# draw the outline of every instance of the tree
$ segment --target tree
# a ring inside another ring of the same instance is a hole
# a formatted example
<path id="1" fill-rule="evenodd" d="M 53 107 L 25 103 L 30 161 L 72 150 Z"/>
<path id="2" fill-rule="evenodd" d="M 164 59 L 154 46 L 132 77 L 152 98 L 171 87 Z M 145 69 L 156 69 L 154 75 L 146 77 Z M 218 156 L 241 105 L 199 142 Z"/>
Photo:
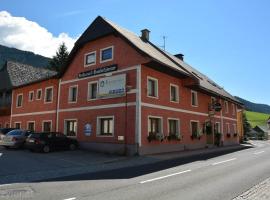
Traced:
<path id="1" fill-rule="evenodd" d="M 59 47 L 57 51 L 55 57 L 54 55 L 52 59 L 49 63 L 49 68 L 59 72 L 62 70 L 67 61 L 69 53 L 67 50 L 67 48 L 64 42 L 59 46 Z"/>
<path id="2" fill-rule="evenodd" d="M 243 111 L 243 123 L 244 135 L 248 135 L 246 134 L 251 130 L 251 126 L 247 119 L 246 115 Z"/>

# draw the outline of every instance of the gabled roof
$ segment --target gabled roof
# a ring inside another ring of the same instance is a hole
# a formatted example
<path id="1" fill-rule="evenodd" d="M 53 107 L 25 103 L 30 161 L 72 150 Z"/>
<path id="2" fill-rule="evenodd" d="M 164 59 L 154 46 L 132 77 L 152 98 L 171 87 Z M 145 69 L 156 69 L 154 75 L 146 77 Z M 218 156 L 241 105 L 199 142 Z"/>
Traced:
<path id="1" fill-rule="evenodd" d="M 193 77 L 199 84 L 200 89 L 204 90 L 213 94 L 227 98 L 239 104 L 242 104 L 230 94 L 217 84 L 209 78 L 183 61 L 176 57 L 162 50 L 153 44 L 149 41 L 145 41 L 132 32 L 123 28 L 116 24 L 102 17 L 98 16 L 86 30 L 82 35 L 77 41 L 74 46 L 70 54 L 66 67 L 67 67 L 74 57 L 79 49 L 85 44 L 89 42 L 105 36 L 111 34 L 117 34 L 121 36 L 133 46 L 137 50 L 141 53 L 151 58 L 152 60 L 161 64 L 166 68 L 166 67 L 171 69 L 186 76 Z"/>
<path id="2" fill-rule="evenodd" d="M 172 69 L 186 76 L 191 76 L 186 71 L 180 68 L 173 62 L 165 56 L 154 46 L 148 42 L 143 40 L 135 34 L 121 27 L 106 19 L 102 17 L 98 16 L 91 24 L 76 42 L 71 52 L 67 64 L 66 68 L 74 57 L 79 49 L 88 42 L 92 41 L 110 34 L 117 34 L 121 36 L 133 46 L 137 50 L 141 53 L 151 58 L 155 61 Z"/>
<path id="3" fill-rule="evenodd" d="M 9 90 L 13 88 L 22 86 L 27 85 L 31 83 L 37 82 L 51 78 L 55 77 L 57 74 L 57 72 L 42 68 L 39 68 L 28 65 L 15 62 L 11 61 L 7 61 L 6 65 L 4 67 L 0 72 L 0 80 L 1 78 L 0 90 L 5 90 L 3 89 Z M 2 85 L 2 80 L 4 80 L 3 84 Z"/>
<path id="4" fill-rule="evenodd" d="M 254 130 L 259 131 L 266 133 L 268 133 L 269 129 L 268 129 L 267 125 L 258 125 L 254 127 Z"/>
<path id="5" fill-rule="evenodd" d="M 165 53 L 169 56 L 182 67 L 194 76 L 199 80 L 199 86 L 203 89 L 209 90 L 214 93 L 218 96 L 222 96 L 230 99 L 236 102 L 240 103 L 235 97 L 230 94 L 220 86 L 208 77 L 194 68 L 189 65 L 185 62 L 175 56 L 174 56 L 167 52 L 163 52 Z"/>

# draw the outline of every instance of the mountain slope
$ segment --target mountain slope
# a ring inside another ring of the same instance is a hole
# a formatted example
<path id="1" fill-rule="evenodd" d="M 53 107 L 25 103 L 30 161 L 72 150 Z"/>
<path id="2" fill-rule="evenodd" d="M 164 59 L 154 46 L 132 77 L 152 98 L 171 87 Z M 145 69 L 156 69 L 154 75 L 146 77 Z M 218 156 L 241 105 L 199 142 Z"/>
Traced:
<path id="1" fill-rule="evenodd" d="M 0 45 L 0 70 L 2 67 L 6 62 L 8 60 L 19 62 L 25 64 L 31 65 L 37 67 L 47 67 L 50 60 L 51 59 L 40 55 L 35 54 L 32 52 L 19 50 L 19 49 L 7 47 L 2 45 Z"/>
<path id="2" fill-rule="evenodd" d="M 251 102 L 236 96 L 235 98 L 236 98 L 245 105 L 245 109 L 249 111 L 257 112 L 262 113 L 270 114 L 270 106 L 266 104 L 260 104 Z"/>

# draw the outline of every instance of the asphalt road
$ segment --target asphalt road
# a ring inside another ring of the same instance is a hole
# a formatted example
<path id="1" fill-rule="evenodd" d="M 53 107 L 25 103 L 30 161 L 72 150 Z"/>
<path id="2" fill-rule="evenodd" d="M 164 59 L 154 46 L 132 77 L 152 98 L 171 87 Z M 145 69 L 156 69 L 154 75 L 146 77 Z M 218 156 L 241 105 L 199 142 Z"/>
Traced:
<path id="1" fill-rule="evenodd" d="M 258 141 L 255 148 L 250 148 L 240 151 L 233 152 L 221 155 L 221 153 L 190 157 L 165 161 L 158 163 L 141 166 L 137 166 L 101 172 L 77 175 L 55 179 L 43 180 L 33 183 L 25 183 L 6 185 L 0 185 L 0 199 L 52 199 L 59 200 L 66 199 L 70 200 L 89 199 L 118 199 L 126 199 L 130 200 L 134 199 L 156 199 L 213 200 L 232 199 L 270 176 L 270 161 L 269 157 L 270 151 L 270 142 L 266 141 Z"/>

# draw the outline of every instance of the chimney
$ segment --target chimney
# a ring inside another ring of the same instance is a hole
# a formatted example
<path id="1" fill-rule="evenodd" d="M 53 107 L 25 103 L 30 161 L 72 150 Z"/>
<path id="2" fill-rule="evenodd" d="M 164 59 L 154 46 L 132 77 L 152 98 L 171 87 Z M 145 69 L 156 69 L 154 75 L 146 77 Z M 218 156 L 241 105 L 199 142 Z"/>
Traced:
<path id="1" fill-rule="evenodd" d="M 145 29 L 141 30 L 141 39 L 145 41 L 149 41 L 149 35 L 150 31 L 148 29 Z"/>
<path id="2" fill-rule="evenodd" d="M 180 53 L 180 54 L 173 55 L 183 61 L 184 59 L 184 55 Z"/>

